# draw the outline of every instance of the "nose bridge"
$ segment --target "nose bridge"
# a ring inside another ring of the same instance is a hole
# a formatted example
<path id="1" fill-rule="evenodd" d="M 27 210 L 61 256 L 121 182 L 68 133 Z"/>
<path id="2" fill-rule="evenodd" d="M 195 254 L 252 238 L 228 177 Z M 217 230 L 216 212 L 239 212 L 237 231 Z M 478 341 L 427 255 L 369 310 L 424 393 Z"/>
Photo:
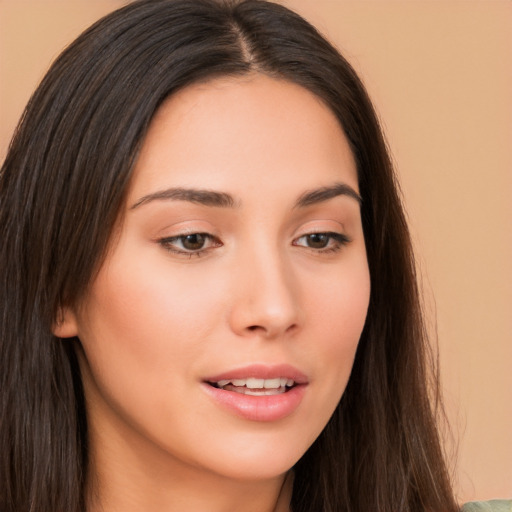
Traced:
<path id="1" fill-rule="evenodd" d="M 298 285 L 293 275 L 293 270 L 286 257 L 286 253 L 274 244 L 266 243 L 245 251 L 240 256 L 236 265 L 235 282 L 236 290 L 231 319 L 233 328 L 239 333 L 258 333 L 267 337 L 274 337 L 296 328 L 299 324 L 300 314 L 299 294 Z"/>

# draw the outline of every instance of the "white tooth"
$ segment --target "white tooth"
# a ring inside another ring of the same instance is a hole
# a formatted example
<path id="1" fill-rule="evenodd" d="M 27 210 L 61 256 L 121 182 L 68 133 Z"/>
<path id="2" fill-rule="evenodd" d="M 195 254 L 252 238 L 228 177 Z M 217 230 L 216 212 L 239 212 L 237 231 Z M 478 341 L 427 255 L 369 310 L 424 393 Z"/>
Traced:
<path id="1" fill-rule="evenodd" d="M 278 389 L 266 389 L 265 391 L 265 395 L 275 395 L 282 394 L 284 391 L 284 389 L 280 388 Z"/>
<path id="2" fill-rule="evenodd" d="M 280 387 L 285 387 L 287 385 L 288 379 L 286 378 L 280 378 Z"/>
<path id="3" fill-rule="evenodd" d="M 264 383 L 264 379 L 250 378 L 249 377 L 246 381 L 246 387 L 249 388 L 255 389 L 259 389 L 263 388 Z"/>
<path id="4" fill-rule="evenodd" d="M 256 390 L 248 388 L 246 388 L 243 393 L 246 395 L 257 396 L 262 396 L 266 394 L 266 392 L 260 389 Z"/>
<path id="5" fill-rule="evenodd" d="M 231 381 L 234 386 L 245 386 L 246 384 L 246 379 L 233 379 Z"/>
<path id="6" fill-rule="evenodd" d="M 294 380 L 292 379 L 288 379 L 286 383 L 286 386 L 290 387 L 294 385 Z"/>
<path id="7" fill-rule="evenodd" d="M 272 379 L 265 379 L 264 382 L 263 387 L 267 389 L 269 389 L 274 388 L 272 389 L 279 388 L 281 385 L 281 379 L 279 378 L 276 378 Z"/>
<path id="8" fill-rule="evenodd" d="M 217 382 L 218 387 L 221 388 L 225 386 L 231 382 L 228 380 L 221 380 Z"/>

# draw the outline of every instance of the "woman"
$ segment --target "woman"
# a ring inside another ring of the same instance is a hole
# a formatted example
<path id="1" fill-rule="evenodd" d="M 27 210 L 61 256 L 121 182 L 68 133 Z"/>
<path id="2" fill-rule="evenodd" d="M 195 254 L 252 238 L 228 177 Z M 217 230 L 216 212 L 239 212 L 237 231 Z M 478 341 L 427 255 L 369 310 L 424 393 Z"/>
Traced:
<path id="1" fill-rule="evenodd" d="M 95 24 L 59 57 L 29 103 L 2 169 L 0 223 L 5 231 L 1 251 L 2 367 L 0 509 L 6 511 L 183 510 L 456 511 L 435 425 L 437 387 L 432 382 L 408 232 L 385 145 L 371 103 L 350 65 L 304 20 L 279 5 L 252 0 L 225 4 L 208 0 L 146 0 L 133 3 Z"/>

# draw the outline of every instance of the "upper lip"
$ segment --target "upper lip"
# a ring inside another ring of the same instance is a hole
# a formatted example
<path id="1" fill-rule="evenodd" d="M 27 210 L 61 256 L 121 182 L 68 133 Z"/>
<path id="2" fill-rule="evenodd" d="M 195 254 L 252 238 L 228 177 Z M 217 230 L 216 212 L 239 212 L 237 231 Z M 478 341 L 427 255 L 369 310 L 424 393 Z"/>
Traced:
<path id="1" fill-rule="evenodd" d="M 273 379 L 281 377 L 293 380 L 297 384 L 308 384 L 308 377 L 302 372 L 293 366 L 288 364 L 274 364 L 270 365 L 264 364 L 252 364 L 242 367 L 236 368 L 214 375 L 208 377 L 203 380 L 206 382 L 218 382 L 224 380 L 256 378 L 263 379 Z"/>

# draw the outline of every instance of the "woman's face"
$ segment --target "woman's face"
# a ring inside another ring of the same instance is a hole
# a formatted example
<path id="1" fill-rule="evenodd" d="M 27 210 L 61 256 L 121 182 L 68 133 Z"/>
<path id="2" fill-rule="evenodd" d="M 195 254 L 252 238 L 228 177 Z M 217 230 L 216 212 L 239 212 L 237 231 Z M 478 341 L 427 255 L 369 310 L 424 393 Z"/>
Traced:
<path id="1" fill-rule="evenodd" d="M 142 464 L 198 471 L 239 479 L 264 479 L 285 473 L 304 453 L 325 426 L 344 392 L 366 315 L 371 290 L 361 221 L 356 167 L 346 139 L 334 115 L 314 95 L 299 86 L 260 75 L 246 77 L 219 79 L 187 88 L 170 98 L 157 112 L 138 158 L 118 233 L 112 240 L 109 254 L 78 309 L 65 311 L 63 323 L 55 328 L 57 336 L 78 335 L 84 349 L 80 356 L 88 410 L 93 458 L 107 452 L 126 464 Z"/>

